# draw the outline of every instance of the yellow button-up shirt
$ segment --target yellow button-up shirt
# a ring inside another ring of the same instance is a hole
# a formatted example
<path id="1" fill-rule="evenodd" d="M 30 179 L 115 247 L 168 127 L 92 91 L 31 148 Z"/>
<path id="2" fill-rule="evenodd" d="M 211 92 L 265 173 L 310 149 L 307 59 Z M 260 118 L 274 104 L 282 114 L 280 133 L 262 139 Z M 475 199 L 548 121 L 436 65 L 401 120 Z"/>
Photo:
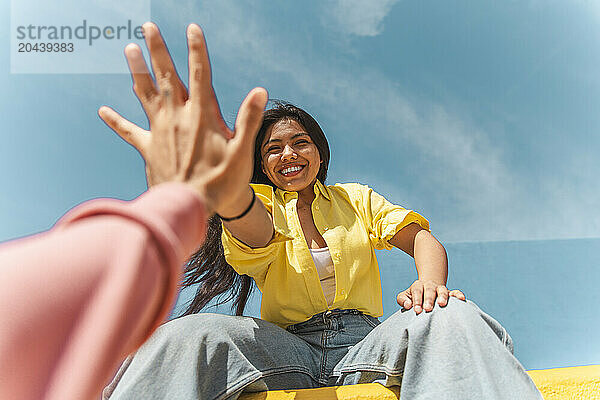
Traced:
<path id="1" fill-rule="evenodd" d="M 393 204 L 367 186 L 354 183 L 338 184 L 326 187 L 318 180 L 314 186 L 315 196 L 311 209 L 315 225 L 327 244 L 334 264 L 336 285 L 334 302 L 328 307 L 317 272 L 299 221 L 296 205 L 298 196 L 297 192 L 289 192 L 266 185 L 252 184 L 256 194 L 272 215 L 275 233 L 271 241 L 263 248 L 251 248 L 233 236 L 224 226 L 222 240 L 226 261 L 239 273 L 251 276 L 262 293 L 261 318 L 283 327 L 309 319 L 313 315 L 328 309 L 357 309 L 368 315 L 378 317 L 383 314 L 381 282 L 375 249 L 393 249 L 388 241 L 403 227 L 414 222 L 429 231 L 428 221 L 417 213 Z"/>

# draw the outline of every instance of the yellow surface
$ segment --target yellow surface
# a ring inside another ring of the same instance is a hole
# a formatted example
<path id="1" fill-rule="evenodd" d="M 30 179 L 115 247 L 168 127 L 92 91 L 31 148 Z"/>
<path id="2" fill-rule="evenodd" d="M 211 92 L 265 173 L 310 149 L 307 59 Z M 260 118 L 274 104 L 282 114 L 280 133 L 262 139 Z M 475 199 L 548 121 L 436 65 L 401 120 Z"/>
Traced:
<path id="1" fill-rule="evenodd" d="M 265 392 L 242 395 L 239 400 L 338 400 L 397 400 L 399 397 L 399 387 L 385 388 L 380 384 L 364 384 L 344 386 L 317 388 L 319 389 L 289 390 L 282 390 Z"/>
<path id="2" fill-rule="evenodd" d="M 527 371 L 542 394 L 545 400 L 600 400 L 600 365 Z M 399 387 L 386 388 L 378 384 L 361 384 L 348 386 L 328 387 L 316 389 L 292 390 L 283 390 L 241 395 L 240 400 L 372 400 L 399 400 Z"/>
<path id="3" fill-rule="evenodd" d="M 543 395 L 545 400 L 600 400 L 600 365 L 587 366 L 564 368 L 541 370 L 532 370 L 528 372 L 534 382 Z"/>

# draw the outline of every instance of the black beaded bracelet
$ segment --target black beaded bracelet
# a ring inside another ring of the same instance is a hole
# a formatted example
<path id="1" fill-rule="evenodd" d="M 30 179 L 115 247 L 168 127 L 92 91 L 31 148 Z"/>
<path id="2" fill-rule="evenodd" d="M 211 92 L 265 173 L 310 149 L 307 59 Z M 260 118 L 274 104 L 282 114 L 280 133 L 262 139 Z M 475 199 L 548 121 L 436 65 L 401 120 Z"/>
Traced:
<path id="1" fill-rule="evenodd" d="M 253 189 L 251 186 L 251 189 L 253 193 L 253 197 L 251 202 L 247 209 L 241 214 L 239 216 L 228 218 L 222 217 L 221 215 L 217 214 L 217 215 L 221 220 L 226 221 L 230 221 L 239 219 L 245 216 L 252 208 L 255 202 L 256 197 Z"/>

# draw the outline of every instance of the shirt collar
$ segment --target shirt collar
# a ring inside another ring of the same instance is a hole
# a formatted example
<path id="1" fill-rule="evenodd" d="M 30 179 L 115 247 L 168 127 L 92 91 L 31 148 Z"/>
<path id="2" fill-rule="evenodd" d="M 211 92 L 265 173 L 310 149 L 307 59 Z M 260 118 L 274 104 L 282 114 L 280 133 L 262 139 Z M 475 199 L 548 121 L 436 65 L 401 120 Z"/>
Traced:
<path id="1" fill-rule="evenodd" d="M 331 200 L 330 195 L 328 189 L 317 179 L 314 186 L 314 192 L 317 198 L 319 194 L 320 194 L 328 200 Z M 293 196 L 291 197 L 295 197 L 297 196 L 297 192 L 291 192 L 283 190 L 279 188 L 278 187 L 275 191 L 280 193 L 281 198 L 285 198 L 286 193 L 287 194 Z"/>
<path id="2" fill-rule="evenodd" d="M 317 179 L 316 184 L 315 182 L 314 189 L 315 195 L 318 195 L 319 193 L 324 196 L 327 200 L 330 200 L 330 195 L 328 189 Z"/>

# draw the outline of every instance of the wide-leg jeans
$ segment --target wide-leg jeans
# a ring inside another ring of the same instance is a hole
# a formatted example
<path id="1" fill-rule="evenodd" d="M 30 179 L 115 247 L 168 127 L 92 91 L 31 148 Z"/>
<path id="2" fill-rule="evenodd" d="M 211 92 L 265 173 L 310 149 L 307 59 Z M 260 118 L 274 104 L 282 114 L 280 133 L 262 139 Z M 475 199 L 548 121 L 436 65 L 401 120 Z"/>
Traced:
<path id="1" fill-rule="evenodd" d="M 512 339 L 501 325 L 471 302 L 450 298 L 446 307 L 435 306 L 433 310 L 416 315 L 413 310 L 400 310 L 381 323 L 378 319 L 353 310 L 333 310 L 318 314 L 306 321 L 283 329 L 261 319 L 202 313 L 175 319 L 161 326 L 141 348 L 124 362 L 112 383 L 104 390 L 104 399 L 236 399 L 241 393 L 280 389 L 296 389 L 373 382 L 387 386 L 400 385 L 401 400 L 422 399 L 543 399 L 538 390 L 513 353 Z"/>

